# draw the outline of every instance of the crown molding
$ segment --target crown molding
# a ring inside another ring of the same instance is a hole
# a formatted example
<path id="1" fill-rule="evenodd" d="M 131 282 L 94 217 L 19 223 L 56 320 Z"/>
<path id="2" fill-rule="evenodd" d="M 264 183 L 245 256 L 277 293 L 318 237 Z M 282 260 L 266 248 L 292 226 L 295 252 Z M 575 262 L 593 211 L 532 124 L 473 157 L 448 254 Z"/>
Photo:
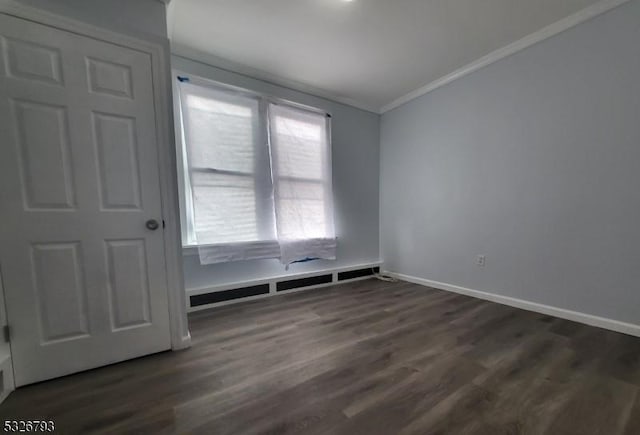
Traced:
<path id="1" fill-rule="evenodd" d="M 322 89 L 293 80 L 283 78 L 277 75 L 273 74 L 222 58 L 176 43 L 171 44 L 171 52 L 176 56 L 206 64 L 218 68 L 268 82 L 280 86 L 340 103 L 380 115 L 392 110 L 489 65 L 563 32 L 624 4 L 630 0 L 600 0 L 600 1 L 520 39 L 494 51 L 446 75 L 408 93 L 396 99 L 381 107 L 377 107 L 342 96 L 337 95 Z M 168 4 L 171 0 L 156 0 Z M 172 31 L 170 27 L 170 39 Z"/>
<path id="2" fill-rule="evenodd" d="M 379 113 L 382 114 L 403 105 L 408 102 L 467 75 L 489 65 L 567 30 L 606 12 L 628 2 L 630 0 L 602 0 L 579 11 L 506 46 L 492 52 L 476 60 L 457 70 L 411 92 L 399 98 L 380 108 Z"/>
<path id="3" fill-rule="evenodd" d="M 336 95 L 330 92 L 297 81 L 286 79 L 276 75 L 238 63 L 203 52 L 172 41 L 171 44 L 171 54 L 185 59 L 198 62 L 224 70 L 256 79 L 293 90 L 339 103 L 372 113 L 379 114 L 379 108 L 342 96 Z"/>

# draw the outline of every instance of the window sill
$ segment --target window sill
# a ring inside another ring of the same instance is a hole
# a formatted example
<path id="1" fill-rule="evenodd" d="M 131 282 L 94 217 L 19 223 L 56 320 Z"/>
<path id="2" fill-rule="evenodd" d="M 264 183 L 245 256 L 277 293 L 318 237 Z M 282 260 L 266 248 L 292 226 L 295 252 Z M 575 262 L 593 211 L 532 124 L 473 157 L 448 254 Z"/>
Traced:
<path id="1" fill-rule="evenodd" d="M 279 247 L 278 242 L 276 241 L 257 241 L 253 242 L 244 242 L 224 244 L 218 246 L 245 248 L 250 247 L 275 248 Z M 183 245 L 182 250 L 183 256 L 198 256 L 200 255 L 199 251 L 200 245 L 190 244 L 192 245 Z M 306 240 L 300 240 L 300 242 L 307 241 L 307 242 L 315 240 L 327 240 L 325 239 L 310 239 Z M 217 246 L 215 245 L 201 245 L 203 246 Z M 271 258 L 279 258 L 277 255 Z M 337 241 L 337 236 L 335 239 L 331 239 Z"/>
<path id="2" fill-rule="evenodd" d="M 182 250 L 183 257 L 184 256 L 197 256 L 199 255 L 198 246 L 196 245 L 183 245 Z"/>
<path id="3" fill-rule="evenodd" d="M 278 241 L 255 241 L 253 242 L 244 242 L 232 243 L 216 245 L 183 245 L 183 256 L 199 256 L 199 251 L 200 247 L 214 247 L 216 246 L 233 248 L 244 249 L 252 247 L 255 248 L 269 248 L 278 249 Z"/>

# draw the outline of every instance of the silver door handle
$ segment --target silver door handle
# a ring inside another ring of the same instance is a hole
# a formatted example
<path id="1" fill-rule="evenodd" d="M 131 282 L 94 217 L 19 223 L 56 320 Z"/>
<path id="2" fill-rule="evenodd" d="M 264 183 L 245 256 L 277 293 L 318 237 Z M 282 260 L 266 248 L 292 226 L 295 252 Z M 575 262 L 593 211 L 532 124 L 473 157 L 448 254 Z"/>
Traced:
<path id="1" fill-rule="evenodd" d="M 147 220 L 145 224 L 146 228 L 152 231 L 154 231 L 158 229 L 159 227 L 159 223 L 158 221 L 154 219 L 149 219 L 151 220 Z"/>

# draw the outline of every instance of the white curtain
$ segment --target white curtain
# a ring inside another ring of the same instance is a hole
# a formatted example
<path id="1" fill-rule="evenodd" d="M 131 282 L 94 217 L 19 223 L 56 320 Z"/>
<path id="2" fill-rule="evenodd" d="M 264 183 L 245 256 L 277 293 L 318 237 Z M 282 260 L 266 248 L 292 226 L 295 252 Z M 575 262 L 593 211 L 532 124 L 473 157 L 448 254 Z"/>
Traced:
<path id="1" fill-rule="evenodd" d="M 278 258 L 286 265 L 296 261 L 319 258 L 335 259 L 336 243 L 333 220 L 329 118 L 325 115 L 291 106 L 270 103 L 265 99 L 245 92 L 198 85 L 181 80 L 179 90 L 185 179 L 187 226 L 190 242 L 197 245 L 202 264 L 263 258 Z"/>
<path id="2" fill-rule="evenodd" d="M 269 123 L 276 222 L 281 261 L 286 264 L 305 259 L 335 259 L 336 251 L 336 242 L 333 215 L 330 139 L 330 120 L 328 116 L 284 105 L 269 104 Z"/>
<path id="3" fill-rule="evenodd" d="M 198 246 L 201 263 L 206 264 L 230 261 L 278 257 L 280 252 L 275 233 L 273 195 L 270 168 L 270 160 L 264 118 L 260 116 L 261 108 L 260 99 L 243 93 L 216 89 L 182 82 L 180 86 L 180 104 L 191 202 L 190 218 L 193 222 L 193 239 Z"/>

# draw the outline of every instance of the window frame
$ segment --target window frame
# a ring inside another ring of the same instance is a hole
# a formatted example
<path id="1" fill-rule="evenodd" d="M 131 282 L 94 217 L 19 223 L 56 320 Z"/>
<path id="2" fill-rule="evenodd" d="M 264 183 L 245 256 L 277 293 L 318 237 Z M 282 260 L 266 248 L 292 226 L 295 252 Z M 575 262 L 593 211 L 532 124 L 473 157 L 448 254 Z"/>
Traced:
<path id="1" fill-rule="evenodd" d="M 182 108 L 178 86 L 178 77 L 187 77 L 190 84 L 239 93 L 259 100 L 259 122 L 260 134 L 269 137 L 268 114 L 268 104 L 280 104 L 323 115 L 331 119 L 332 115 L 329 111 L 278 97 L 265 93 L 225 83 L 189 73 L 176 69 L 172 69 L 172 87 L 174 106 L 174 122 L 179 204 L 181 225 L 181 239 L 183 251 L 190 255 L 197 255 L 199 246 L 195 240 L 194 215 L 191 187 L 187 162 L 185 138 L 183 128 L 183 117 Z M 237 242 L 238 245 L 266 245 L 277 244 L 278 240 L 262 240 L 251 242 Z M 332 155 L 331 122 L 329 122 L 327 128 L 329 155 Z M 313 180 L 313 182 L 326 184 L 327 180 L 321 181 Z M 299 181 L 310 181 L 305 178 Z M 232 242 L 224 245 L 236 244 Z"/>

